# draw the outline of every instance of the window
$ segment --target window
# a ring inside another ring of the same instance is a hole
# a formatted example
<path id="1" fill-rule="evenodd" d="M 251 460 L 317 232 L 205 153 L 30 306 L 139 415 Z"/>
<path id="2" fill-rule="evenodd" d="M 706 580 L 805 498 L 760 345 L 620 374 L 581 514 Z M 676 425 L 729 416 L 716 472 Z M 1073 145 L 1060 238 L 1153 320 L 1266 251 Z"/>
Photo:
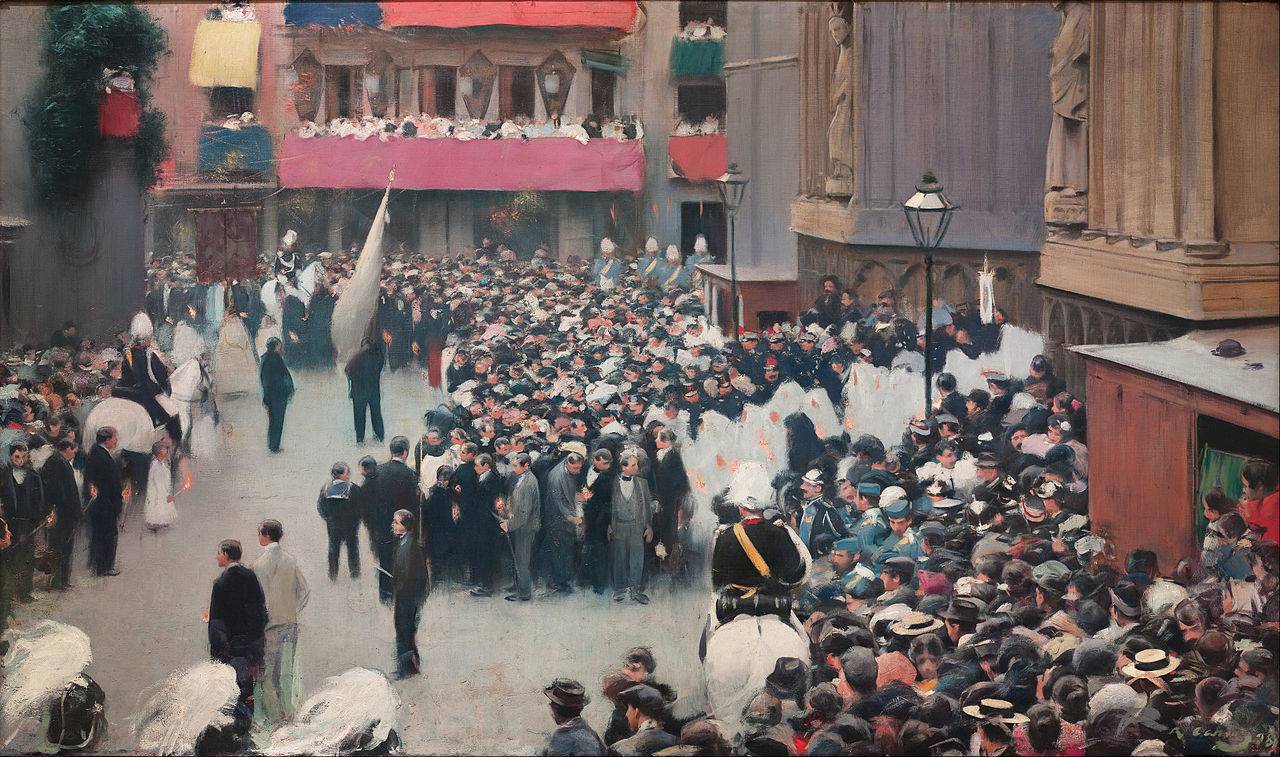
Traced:
<path id="1" fill-rule="evenodd" d="M 591 82 L 591 112 L 599 118 L 608 118 L 616 115 L 615 104 L 615 97 L 617 76 L 614 72 L 593 68 L 590 70 Z"/>
<path id="2" fill-rule="evenodd" d="M 690 22 L 705 23 L 709 18 L 713 24 L 722 28 L 727 28 L 727 2 L 722 1 L 718 2 L 706 0 L 685 0 L 679 3 L 679 22 L 682 29 Z"/>
<path id="3" fill-rule="evenodd" d="M 332 119 L 340 117 L 357 118 L 363 114 L 363 79 L 359 66 L 325 66 L 326 119 Z"/>
<path id="4" fill-rule="evenodd" d="M 457 68 L 437 65 L 419 68 L 420 97 L 419 101 L 423 112 L 429 115 L 454 118 L 456 110 L 457 82 Z"/>
<path id="5" fill-rule="evenodd" d="M 211 87 L 210 92 L 209 105 L 210 115 L 213 120 L 220 120 L 231 115 L 239 116 L 242 112 L 254 112 L 254 91 L 248 88 L 228 87 Z"/>
<path id="6" fill-rule="evenodd" d="M 693 254 L 696 237 L 700 234 L 706 238 L 708 245 L 707 253 L 712 260 L 719 262 L 726 259 L 727 224 L 724 206 L 719 202 L 683 202 L 680 207 L 681 215 L 681 227 L 680 236 L 682 253 L 686 256 Z"/>
<path id="7" fill-rule="evenodd" d="M 704 121 L 707 116 L 712 116 L 723 123 L 726 109 L 726 91 L 724 82 L 699 84 L 682 84 L 677 89 L 677 107 L 680 120 L 693 124 L 698 124 Z"/>
<path id="8" fill-rule="evenodd" d="M 535 68 L 524 66 L 500 66 L 499 118 L 504 121 L 519 117 L 532 118 L 535 112 L 535 95 L 536 91 Z"/>

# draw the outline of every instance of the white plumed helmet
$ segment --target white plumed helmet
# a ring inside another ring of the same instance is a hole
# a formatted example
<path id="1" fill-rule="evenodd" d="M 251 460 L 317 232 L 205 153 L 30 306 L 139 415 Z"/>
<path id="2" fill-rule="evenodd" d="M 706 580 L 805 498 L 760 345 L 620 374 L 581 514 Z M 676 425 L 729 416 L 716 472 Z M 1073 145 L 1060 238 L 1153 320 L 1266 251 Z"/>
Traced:
<path id="1" fill-rule="evenodd" d="M 695 237 L 694 246 L 694 251 L 700 254 L 708 252 L 708 246 L 707 241 L 704 235 L 699 234 Z"/>
<path id="2" fill-rule="evenodd" d="M 611 253 L 615 251 L 616 247 L 615 243 L 610 238 L 606 237 L 600 241 L 600 250 L 603 252 L 607 252 Z"/>
<path id="3" fill-rule="evenodd" d="M 740 464 L 732 477 L 727 495 L 730 502 L 740 507 L 754 511 L 761 511 L 773 504 L 773 489 L 770 477 L 762 463 L 755 461 L 748 461 Z"/>
<path id="4" fill-rule="evenodd" d="M 130 336 L 135 339 L 142 338 L 149 338 L 153 336 L 154 330 L 152 322 L 145 312 L 138 312 L 132 319 L 130 327 Z"/>
<path id="5" fill-rule="evenodd" d="M 659 249 L 659 244 L 655 237 L 648 237 L 645 248 L 647 252 L 656 253 Z"/>

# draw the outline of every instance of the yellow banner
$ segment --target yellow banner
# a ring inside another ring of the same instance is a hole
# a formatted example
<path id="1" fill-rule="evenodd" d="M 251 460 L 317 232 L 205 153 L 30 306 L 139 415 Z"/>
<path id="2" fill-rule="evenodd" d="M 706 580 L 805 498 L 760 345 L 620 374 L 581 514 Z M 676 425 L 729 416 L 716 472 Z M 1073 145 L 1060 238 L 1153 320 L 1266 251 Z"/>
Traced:
<path id="1" fill-rule="evenodd" d="M 257 89 L 258 51 L 261 29 L 257 22 L 241 22 L 201 20 L 196 28 L 192 48 L 189 76 L 191 84 L 202 87 L 235 87 Z"/>

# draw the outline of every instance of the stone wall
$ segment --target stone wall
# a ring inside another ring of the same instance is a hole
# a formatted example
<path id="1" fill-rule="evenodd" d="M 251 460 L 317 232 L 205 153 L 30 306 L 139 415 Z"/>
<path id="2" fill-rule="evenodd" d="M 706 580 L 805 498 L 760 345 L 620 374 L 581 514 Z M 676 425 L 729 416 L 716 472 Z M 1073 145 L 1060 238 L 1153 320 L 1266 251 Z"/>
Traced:
<path id="1" fill-rule="evenodd" d="M 918 318 L 923 316 L 924 288 L 924 266 L 921 254 L 911 248 L 847 245 L 801 236 L 799 247 L 800 308 L 807 308 L 821 291 L 820 277 L 829 273 L 839 276 L 844 287 L 856 289 L 860 303 L 873 303 L 879 291 L 895 289 L 904 312 Z M 1036 256 L 1004 251 L 962 250 L 946 249 L 935 254 L 934 273 L 934 298 L 954 304 L 978 302 L 978 275 L 986 260 L 995 272 L 995 302 L 1008 316 L 1011 323 L 1038 332 L 1044 327 L 1039 288 L 1035 285 L 1038 269 Z"/>

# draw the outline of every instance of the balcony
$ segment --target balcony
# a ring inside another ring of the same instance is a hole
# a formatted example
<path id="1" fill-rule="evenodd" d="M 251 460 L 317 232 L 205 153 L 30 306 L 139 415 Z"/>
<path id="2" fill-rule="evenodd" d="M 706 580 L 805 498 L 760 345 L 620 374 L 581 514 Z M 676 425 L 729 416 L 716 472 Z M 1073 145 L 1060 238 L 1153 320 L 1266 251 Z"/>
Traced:
<path id="1" fill-rule="evenodd" d="M 723 133 L 682 136 L 669 136 L 668 141 L 668 152 L 672 173 L 677 177 L 692 181 L 713 181 L 720 178 L 727 170 L 727 141 Z"/>
<path id="2" fill-rule="evenodd" d="M 641 191 L 644 186 L 644 154 L 642 140 L 592 139 L 584 145 L 573 138 L 555 137 L 532 139 L 446 139 L 391 138 L 384 141 L 374 137 L 362 141 L 351 137 L 330 136 L 306 138 L 292 134 L 285 137 L 278 174 L 283 188 L 380 189 L 386 186 L 388 174 L 394 167 L 396 188 L 422 190 L 565 191 Z"/>
<path id="3" fill-rule="evenodd" d="M 624 34 L 633 28 L 637 15 L 637 3 L 633 0 L 494 0 L 484 2 L 446 0 L 434 0 L 430 2 L 366 2 L 344 3 L 312 2 L 287 2 L 283 13 L 288 26 L 318 26 L 327 27 L 364 26 L 390 28 L 412 27 L 454 29 L 504 26 L 508 27 L 582 29 L 605 31 Z"/>
<path id="4" fill-rule="evenodd" d="M 677 35 L 672 41 L 669 58 L 670 73 L 674 77 L 706 77 L 723 78 L 725 46 L 724 39 L 700 38 L 690 38 L 685 35 Z"/>
<path id="5" fill-rule="evenodd" d="M 484 2 L 445 0 L 434 0 L 430 2 L 382 2 L 384 27 L 399 27 L 465 28 L 495 26 L 538 28 L 575 28 L 629 32 L 636 21 L 637 7 L 635 0 L 513 0 Z"/>
<path id="6" fill-rule="evenodd" d="M 258 177 L 271 171 L 272 164 L 272 144 L 270 135 L 264 127 L 258 124 L 244 125 L 234 130 L 220 125 L 207 124 L 202 127 L 198 140 L 197 170 L 202 176 L 224 181 Z"/>

